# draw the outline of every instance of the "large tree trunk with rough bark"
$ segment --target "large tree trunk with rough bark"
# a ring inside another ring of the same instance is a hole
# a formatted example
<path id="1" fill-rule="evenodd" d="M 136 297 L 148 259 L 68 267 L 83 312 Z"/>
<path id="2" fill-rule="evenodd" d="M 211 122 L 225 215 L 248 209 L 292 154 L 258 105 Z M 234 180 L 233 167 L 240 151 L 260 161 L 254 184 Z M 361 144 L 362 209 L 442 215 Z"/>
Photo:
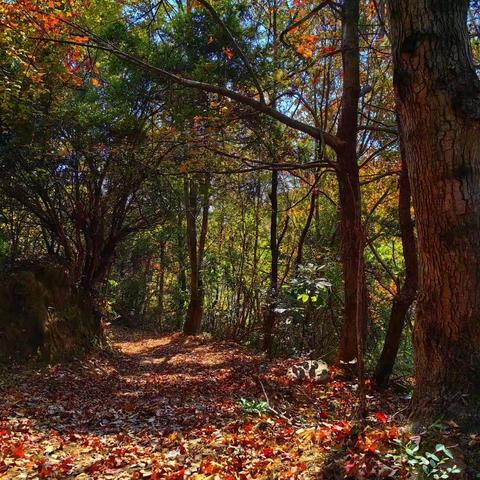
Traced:
<path id="1" fill-rule="evenodd" d="M 339 186 L 341 248 L 344 285 L 344 320 L 338 355 L 339 361 L 350 362 L 359 356 L 358 342 L 364 340 L 366 334 L 368 311 L 367 291 L 364 270 L 359 171 L 357 157 L 358 106 L 360 95 L 359 52 L 359 0 L 346 0 L 343 5 L 343 38 L 342 42 L 343 88 L 340 117 L 337 135 L 343 142 L 343 146 L 337 150 L 337 178 Z"/>
<path id="2" fill-rule="evenodd" d="M 395 88 L 416 219 L 420 271 L 416 321 L 414 335 L 416 384 L 413 399 L 413 416 L 421 420 L 428 420 L 442 414 L 473 426 L 480 423 L 480 85 L 473 67 L 467 29 L 468 0 L 417 0 L 388 0 L 393 50 Z"/>
<path id="3" fill-rule="evenodd" d="M 405 278 L 403 284 L 393 299 L 390 316 L 383 348 L 375 369 L 374 378 L 377 385 L 386 385 L 392 372 L 398 352 L 404 327 L 409 310 L 416 297 L 418 285 L 418 266 L 414 222 L 411 215 L 411 193 L 406 164 L 402 147 L 402 169 L 399 180 L 399 202 L 398 206 L 400 231 L 405 268 Z"/>

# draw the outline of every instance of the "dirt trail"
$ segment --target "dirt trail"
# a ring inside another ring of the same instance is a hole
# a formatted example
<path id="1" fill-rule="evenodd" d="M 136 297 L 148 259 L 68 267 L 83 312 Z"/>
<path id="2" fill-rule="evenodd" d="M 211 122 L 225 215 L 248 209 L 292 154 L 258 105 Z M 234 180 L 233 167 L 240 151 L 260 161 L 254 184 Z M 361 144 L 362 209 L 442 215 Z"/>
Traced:
<path id="1" fill-rule="evenodd" d="M 263 356 L 255 355 L 232 343 L 220 343 L 188 338 L 178 334 L 157 338 L 149 334 L 116 328 L 112 333 L 115 348 L 113 354 L 95 354 L 82 361 L 28 370 L 24 368 L 1 373 L 0 381 L 0 478 L 123 479 L 226 479 L 320 478 L 333 446 L 351 435 L 350 415 L 354 401 L 354 385 L 332 381 L 326 386 L 309 385 L 293 386 L 285 377 L 290 361 L 267 362 Z M 275 412 L 265 409 L 265 393 Z M 249 399 L 250 403 L 242 404 L 241 398 Z"/>

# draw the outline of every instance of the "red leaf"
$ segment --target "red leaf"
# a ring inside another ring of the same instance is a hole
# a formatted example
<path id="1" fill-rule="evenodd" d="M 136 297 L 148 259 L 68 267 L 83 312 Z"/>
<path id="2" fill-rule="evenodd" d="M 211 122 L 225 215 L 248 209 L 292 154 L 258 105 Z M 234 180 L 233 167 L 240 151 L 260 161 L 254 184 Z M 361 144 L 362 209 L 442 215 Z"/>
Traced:
<path id="1" fill-rule="evenodd" d="M 388 421 L 388 416 L 385 414 L 381 412 L 378 412 L 374 413 L 375 418 L 380 421 L 380 422 L 385 423 Z"/>
<path id="2" fill-rule="evenodd" d="M 222 47 L 222 50 L 225 56 L 230 60 L 233 58 L 234 54 L 232 50 L 230 48 L 226 47 Z"/>
<path id="3" fill-rule="evenodd" d="M 13 449 L 12 453 L 13 457 L 18 458 L 22 458 L 25 456 L 25 452 L 23 446 L 19 444 L 17 444 Z"/>
<path id="4" fill-rule="evenodd" d="M 262 454 L 267 458 L 271 458 L 274 454 L 273 449 L 269 447 L 267 447 L 262 450 Z"/>

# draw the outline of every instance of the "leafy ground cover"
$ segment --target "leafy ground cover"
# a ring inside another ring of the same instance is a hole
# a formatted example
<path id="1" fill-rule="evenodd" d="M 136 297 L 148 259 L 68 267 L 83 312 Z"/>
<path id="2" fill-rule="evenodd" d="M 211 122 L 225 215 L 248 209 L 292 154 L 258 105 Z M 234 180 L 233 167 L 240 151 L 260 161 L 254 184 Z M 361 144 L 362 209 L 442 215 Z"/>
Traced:
<path id="1" fill-rule="evenodd" d="M 232 343 L 220 343 L 176 334 L 158 338 L 145 333 L 116 329 L 111 332 L 114 345 L 113 353 L 97 353 L 85 359 L 68 364 L 2 371 L 0 389 L 0 478 L 153 479 L 233 479 L 396 478 L 408 478 L 404 462 L 387 454 L 398 452 L 398 443 L 409 441 L 397 425 L 402 423 L 407 400 L 391 392 L 367 392 L 368 416 L 363 426 L 355 418 L 358 405 L 357 384 L 333 378 L 327 384 L 295 383 L 287 378 L 286 373 L 293 360 L 268 360 Z"/>

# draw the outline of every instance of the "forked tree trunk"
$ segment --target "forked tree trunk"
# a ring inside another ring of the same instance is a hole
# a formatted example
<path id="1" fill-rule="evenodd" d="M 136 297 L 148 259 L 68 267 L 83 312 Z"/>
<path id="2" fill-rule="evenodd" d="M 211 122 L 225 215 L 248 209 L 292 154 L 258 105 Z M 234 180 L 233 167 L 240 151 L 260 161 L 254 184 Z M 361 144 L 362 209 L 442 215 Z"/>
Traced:
<path id="1" fill-rule="evenodd" d="M 418 266 L 414 222 L 411 216 L 411 194 L 407 168 L 402 147 L 402 169 L 399 180 L 399 222 L 405 268 L 405 278 L 402 286 L 393 299 L 390 316 L 383 348 L 375 369 L 374 378 L 377 385 L 386 385 L 392 372 L 398 352 L 405 323 L 410 308 L 415 299 L 418 286 Z"/>
<path id="2" fill-rule="evenodd" d="M 368 312 L 368 300 L 364 269 L 361 215 L 361 205 L 359 172 L 357 155 L 358 106 L 360 95 L 359 50 L 359 0 L 346 0 L 343 5 L 343 25 L 342 58 L 344 78 L 340 117 L 337 135 L 344 143 L 343 147 L 337 150 L 337 178 L 339 186 L 340 216 L 341 250 L 344 284 L 344 319 L 338 355 L 338 361 L 349 362 L 357 358 L 359 353 L 357 340 L 363 341 L 366 335 Z"/>
<path id="3" fill-rule="evenodd" d="M 414 335 L 416 384 L 413 399 L 413 416 L 420 420 L 432 419 L 441 414 L 471 425 L 480 422 L 480 143 L 480 83 L 473 67 L 467 29 L 468 0 L 442 0 L 432 1 L 388 0 L 393 51 L 395 88 L 416 219 L 420 272 L 416 322 Z"/>

